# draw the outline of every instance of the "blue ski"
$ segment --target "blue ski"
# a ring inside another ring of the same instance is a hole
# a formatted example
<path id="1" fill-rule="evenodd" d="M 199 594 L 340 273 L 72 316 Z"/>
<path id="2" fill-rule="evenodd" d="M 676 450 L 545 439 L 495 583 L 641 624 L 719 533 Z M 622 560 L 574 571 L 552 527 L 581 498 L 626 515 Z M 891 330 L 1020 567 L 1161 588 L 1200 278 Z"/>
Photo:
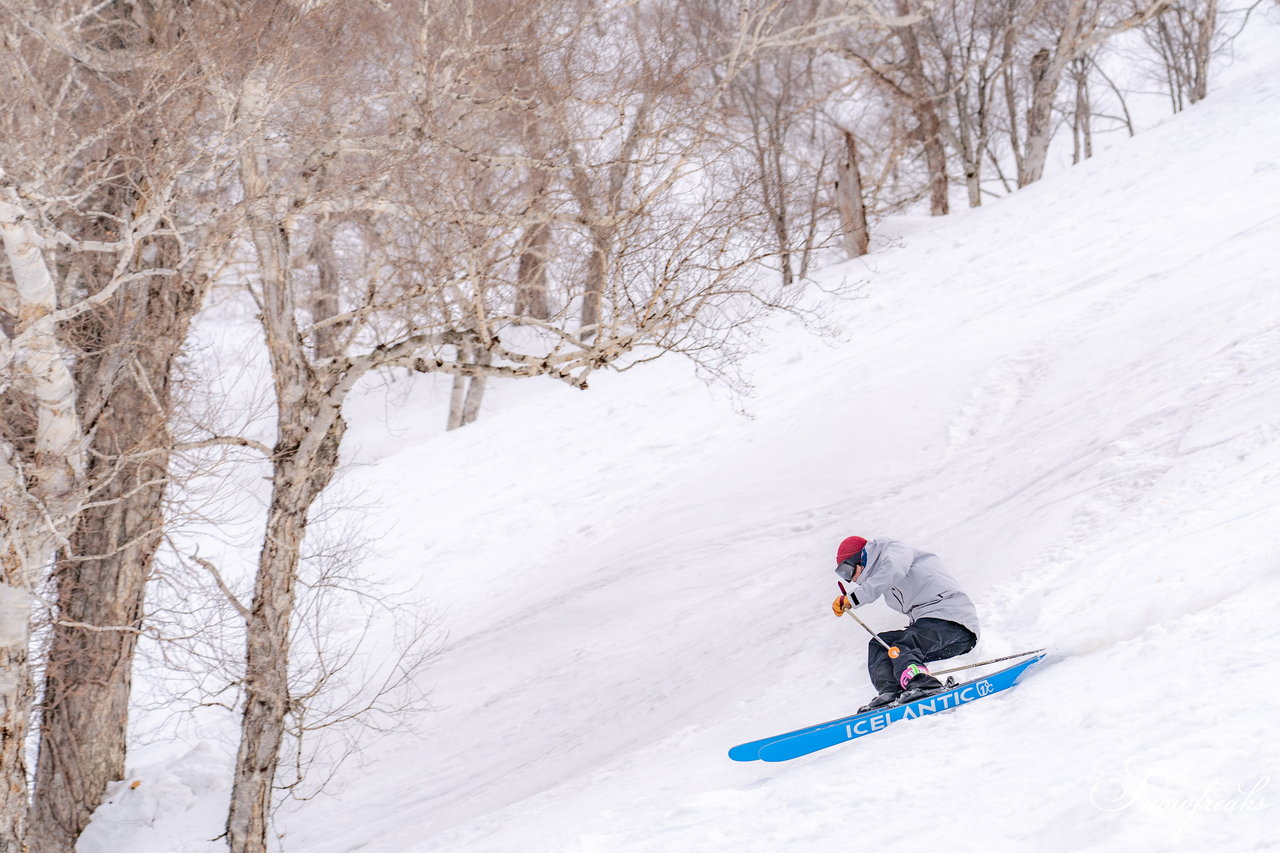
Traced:
<path id="1" fill-rule="evenodd" d="M 729 750 L 729 758 L 738 761 L 763 760 L 773 762 L 788 760 L 878 731 L 899 720 L 910 719 L 952 709 L 977 699 L 1012 687 L 1028 667 L 1044 658 L 1039 654 L 985 677 L 966 682 L 944 691 L 909 703 L 845 717 L 739 745 Z"/>

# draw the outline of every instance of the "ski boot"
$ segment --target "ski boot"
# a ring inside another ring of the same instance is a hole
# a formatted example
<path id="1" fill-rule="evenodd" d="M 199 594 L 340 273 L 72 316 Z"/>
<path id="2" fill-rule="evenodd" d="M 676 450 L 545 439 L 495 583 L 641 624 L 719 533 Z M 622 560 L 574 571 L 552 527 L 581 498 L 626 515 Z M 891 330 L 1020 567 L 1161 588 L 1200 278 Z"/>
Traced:
<path id="1" fill-rule="evenodd" d="M 858 709 L 858 713 L 864 713 L 890 707 L 895 704 L 898 700 L 900 692 L 896 690 L 888 690 L 879 694 L 866 704 Z"/>

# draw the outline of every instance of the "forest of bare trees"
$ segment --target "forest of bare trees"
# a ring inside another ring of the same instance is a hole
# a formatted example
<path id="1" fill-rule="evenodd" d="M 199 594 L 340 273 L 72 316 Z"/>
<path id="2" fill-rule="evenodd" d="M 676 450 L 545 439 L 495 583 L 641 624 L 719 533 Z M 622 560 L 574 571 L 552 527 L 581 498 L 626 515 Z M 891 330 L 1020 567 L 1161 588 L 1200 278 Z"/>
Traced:
<path id="1" fill-rule="evenodd" d="M 453 384 L 447 428 L 461 428 L 479 415 L 487 382 L 543 376 L 585 389 L 592 373 L 676 351 L 721 372 L 737 331 L 791 304 L 817 262 L 867 253 L 883 215 L 978 205 L 1038 180 L 1057 162 L 1091 155 L 1095 133 L 1128 129 L 1123 87 L 1104 72 L 1106 52 L 1121 38 L 1179 110 L 1209 95 L 1213 62 L 1246 11 L 1207 0 L 747 0 L 529 0 L 356 1 L 0 0 L 0 228 L 5 248 L 0 266 L 0 531 L 0 853 L 70 853 L 111 782 L 123 778 L 138 644 L 200 642 L 202 607 L 175 632 L 147 593 L 156 577 L 190 575 L 222 613 L 219 642 L 236 644 L 217 671 L 188 673 L 201 693 L 236 713 L 241 732 L 224 837 L 234 853 L 267 850 L 287 746 L 312 700 L 292 651 L 303 628 L 299 602 L 309 525 L 342 460 L 345 400 L 366 376 L 440 373 Z M 181 390 L 195 382 L 189 336 L 211 303 L 243 297 L 255 306 L 272 402 L 258 435 L 197 428 Z M 205 559 L 161 547 L 183 513 L 193 459 L 209 478 L 248 464 L 269 481 L 256 565 L 240 579 Z"/>

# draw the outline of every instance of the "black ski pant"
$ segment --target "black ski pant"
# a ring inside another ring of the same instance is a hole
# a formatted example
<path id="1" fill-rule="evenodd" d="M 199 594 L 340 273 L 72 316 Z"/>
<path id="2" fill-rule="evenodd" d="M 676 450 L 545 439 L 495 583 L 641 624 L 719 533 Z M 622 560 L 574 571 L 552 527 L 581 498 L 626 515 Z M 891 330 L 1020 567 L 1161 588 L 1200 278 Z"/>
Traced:
<path id="1" fill-rule="evenodd" d="M 872 638 L 869 645 L 868 670 L 872 683 L 879 693 L 896 693 L 901 690 L 900 679 L 903 672 L 910 665 L 946 659 L 966 653 L 973 649 L 978 639 L 966 626 L 947 620 L 926 617 L 916 620 L 903 630 L 880 632 L 880 637 L 891 646 L 896 646 L 900 653 L 896 659 L 891 659 L 885 647 Z"/>

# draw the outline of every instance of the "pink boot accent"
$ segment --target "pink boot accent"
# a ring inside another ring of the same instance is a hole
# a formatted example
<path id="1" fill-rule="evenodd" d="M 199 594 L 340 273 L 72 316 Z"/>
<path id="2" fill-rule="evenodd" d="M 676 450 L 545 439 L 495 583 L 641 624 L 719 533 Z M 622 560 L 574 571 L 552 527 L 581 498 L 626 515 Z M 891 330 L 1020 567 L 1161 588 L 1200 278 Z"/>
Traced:
<path id="1" fill-rule="evenodd" d="M 900 685 L 904 691 L 909 682 L 918 675 L 928 675 L 929 671 L 924 665 L 916 664 L 910 664 L 902 673 L 900 677 Z"/>

